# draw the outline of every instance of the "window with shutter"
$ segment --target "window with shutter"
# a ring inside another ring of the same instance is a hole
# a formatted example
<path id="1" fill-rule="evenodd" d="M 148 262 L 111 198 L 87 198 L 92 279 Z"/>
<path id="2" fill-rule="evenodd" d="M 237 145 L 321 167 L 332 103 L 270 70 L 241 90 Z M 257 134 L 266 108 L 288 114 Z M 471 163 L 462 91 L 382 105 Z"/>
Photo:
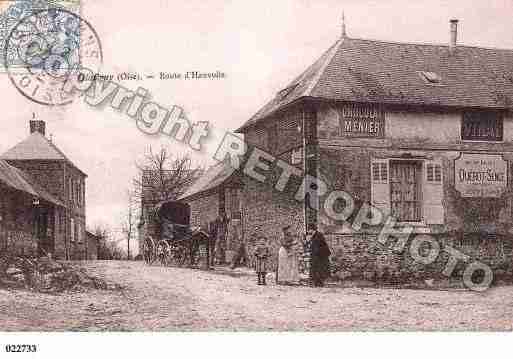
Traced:
<path id="1" fill-rule="evenodd" d="M 444 224 L 443 190 L 443 184 L 442 163 L 437 161 L 425 161 L 426 174 L 423 186 L 423 216 L 426 224 Z"/>
<path id="2" fill-rule="evenodd" d="M 373 159 L 371 162 L 371 197 L 372 205 L 377 208 L 382 212 L 384 216 L 388 216 L 390 213 L 390 200 L 389 177 L 389 171 L 388 160 L 384 159 Z"/>

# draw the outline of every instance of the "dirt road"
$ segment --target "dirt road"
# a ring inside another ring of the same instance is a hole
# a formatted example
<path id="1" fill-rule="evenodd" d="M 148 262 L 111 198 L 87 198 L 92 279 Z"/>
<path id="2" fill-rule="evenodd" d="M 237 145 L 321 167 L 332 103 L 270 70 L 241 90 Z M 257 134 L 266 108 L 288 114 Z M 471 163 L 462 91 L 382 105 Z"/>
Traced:
<path id="1" fill-rule="evenodd" d="M 513 330 L 513 287 L 501 287 L 492 289 L 483 294 L 465 291 L 447 291 L 363 288 L 321 288 L 277 286 L 273 283 L 265 287 L 255 285 L 254 275 L 245 270 L 210 272 L 180 268 L 148 267 L 140 262 L 99 262 L 82 264 L 92 273 L 112 282 L 120 284 L 126 289 L 119 291 L 89 290 L 85 292 L 50 295 L 24 291 L 0 290 L 0 331 L 7 331 L 140 331 L 194 331 L 217 330 L 239 331 L 248 330 L 313 330 L 318 331 L 381 330 Z"/>

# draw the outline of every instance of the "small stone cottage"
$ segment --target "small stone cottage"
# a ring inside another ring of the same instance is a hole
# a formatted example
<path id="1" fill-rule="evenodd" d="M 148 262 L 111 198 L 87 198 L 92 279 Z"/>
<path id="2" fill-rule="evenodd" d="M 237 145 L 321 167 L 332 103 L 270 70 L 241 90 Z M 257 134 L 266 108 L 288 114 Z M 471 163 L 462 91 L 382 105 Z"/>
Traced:
<path id="1" fill-rule="evenodd" d="M 72 163 L 45 135 L 45 122 L 40 120 L 30 120 L 30 136 L 10 149 L 0 156 L 0 184 L 2 191 L 0 202 L 1 213 L 0 230 L 0 247 L 27 255 L 42 255 L 50 253 L 56 258 L 65 259 L 86 259 L 86 249 L 85 226 L 86 221 L 85 182 L 87 175 Z"/>

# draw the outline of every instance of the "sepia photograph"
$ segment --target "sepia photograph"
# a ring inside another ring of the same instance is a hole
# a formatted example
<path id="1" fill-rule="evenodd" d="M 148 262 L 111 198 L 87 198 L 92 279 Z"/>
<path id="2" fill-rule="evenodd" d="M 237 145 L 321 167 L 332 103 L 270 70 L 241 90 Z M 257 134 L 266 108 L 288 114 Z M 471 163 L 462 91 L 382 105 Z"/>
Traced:
<path id="1" fill-rule="evenodd" d="M 143 356 L 143 346 L 156 355 L 240 357 L 253 346 L 255 357 L 340 355 L 334 344 L 350 347 L 346 356 L 385 355 L 384 347 L 412 340 L 423 347 L 431 334 L 457 355 L 474 356 L 498 338 L 510 343 L 513 324 L 513 1 L 297 0 L 262 1 L 198 0 L 0 0 L 0 88 L 2 109 L 0 145 L 0 356 L 63 357 Z M 405 347 L 408 357 L 420 348 L 412 342 Z M 459 348 L 455 341 L 466 338 L 468 343 Z"/>

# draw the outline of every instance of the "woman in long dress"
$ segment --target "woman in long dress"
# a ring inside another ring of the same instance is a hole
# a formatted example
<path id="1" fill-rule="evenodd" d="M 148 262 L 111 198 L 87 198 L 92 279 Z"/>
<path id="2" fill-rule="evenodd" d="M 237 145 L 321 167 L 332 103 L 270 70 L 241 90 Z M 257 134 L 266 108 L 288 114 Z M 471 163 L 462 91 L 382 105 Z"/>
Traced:
<path id="1" fill-rule="evenodd" d="M 281 245 L 278 254 L 278 266 L 276 282 L 279 284 L 298 284 L 300 279 L 299 274 L 299 265 L 296 245 L 292 236 L 289 231 L 290 225 L 282 229 L 283 232 L 281 241 Z"/>

